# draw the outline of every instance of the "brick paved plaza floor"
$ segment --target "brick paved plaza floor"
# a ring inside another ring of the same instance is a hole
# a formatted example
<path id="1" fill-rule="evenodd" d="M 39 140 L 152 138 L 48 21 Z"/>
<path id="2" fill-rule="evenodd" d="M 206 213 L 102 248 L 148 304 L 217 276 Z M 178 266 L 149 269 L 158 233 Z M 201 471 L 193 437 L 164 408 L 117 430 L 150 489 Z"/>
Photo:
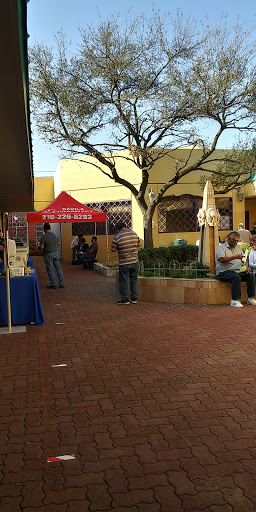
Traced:
<path id="1" fill-rule="evenodd" d="M 117 295 L 113 279 L 63 263 L 65 289 L 46 290 L 47 281 L 42 258 L 34 258 L 38 272 L 41 296 L 46 322 L 44 326 L 27 326 L 27 333 L 0 336 L 0 380 L 1 384 L 0 417 L 1 474 L 0 512 L 104 512 L 188 512 L 192 511 L 229 512 L 256 511 L 256 337 L 255 330 L 256 308 L 248 306 L 238 310 L 223 306 L 184 306 L 148 303 L 125 306 L 116 306 Z M 76 459 L 49 463 L 46 458 L 74 454 Z M 55 363 L 68 366 L 51 368 Z"/>

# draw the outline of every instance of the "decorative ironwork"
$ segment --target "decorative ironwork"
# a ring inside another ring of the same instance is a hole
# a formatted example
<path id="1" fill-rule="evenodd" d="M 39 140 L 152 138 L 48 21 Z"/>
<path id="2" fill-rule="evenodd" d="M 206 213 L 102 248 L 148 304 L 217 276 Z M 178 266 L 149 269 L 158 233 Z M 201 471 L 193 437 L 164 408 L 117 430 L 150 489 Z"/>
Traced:
<path id="1" fill-rule="evenodd" d="M 27 226 L 26 213 L 22 212 L 14 212 L 10 214 L 9 213 L 8 227 L 9 237 L 12 239 L 18 239 L 22 241 L 23 243 L 26 241 L 27 237 Z"/>
<path id="2" fill-rule="evenodd" d="M 169 268 L 170 272 L 172 270 L 180 270 L 181 266 L 181 264 L 176 260 L 171 260 L 169 264 Z"/>
<path id="3" fill-rule="evenodd" d="M 43 225 L 41 222 L 40 224 L 36 224 L 36 240 L 40 241 L 40 240 L 44 233 L 43 226 Z"/>
<path id="4" fill-rule="evenodd" d="M 215 202 L 216 203 L 216 207 L 219 211 L 220 215 L 219 227 L 217 228 L 221 231 L 226 230 L 230 230 L 230 232 L 233 228 L 233 211 L 232 198 L 226 197 L 216 197 Z"/>
<path id="5" fill-rule="evenodd" d="M 180 196 L 178 197 L 174 197 L 165 201 L 158 206 L 158 233 L 171 233 L 194 232 L 199 231 L 199 228 L 197 220 L 197 214 L 202 205 L 202 198 L 189 196 Z M 219 210 L 220 216 L 219 230 L 233 230 L 232 198 L 224 197 L 216 197 L 216 208 Z"/>
<path id="6" fill-rule="evenodd" d="M 131 200 L 119 200 L 117 201 L 102 202 L 92 203 L 85 203 L 88 207 L 98 211 L 104 212 L 107 214 L 108 226 L 108 230 L 109 234 L 115 234 L 115 227 L 118 222 L 125 222 L 128 228 L 132 228 L 132 204 Z M 81 233 L 85 235 L 91 235 L 95 234 L 95 223 L 72 223 L 72 235 L 75 236 Z M 105 222 L 96 223 L 96 235 L 106 235 L 106 226 Z"/>
<path id="7" fill-rule="evenodd" d="M 165 277 L 165 267 L 163 262 L 161 261 L 156 261 L 154 264 L 154 276 L 159 277 Z"/>
<path id="8" fill-rule="evenodd" d="M 159 233 L 170 233 L 191 232 L 199 230 L 197 223 L 197 212 L 202 206 L 202 198 L 196 198 L 185 196 L 180 196 L 169 199 L 165 201 L 158 206 L 158 229 Z"/>
<path id="9" fill-rule="evenodd" d="M 211 271 L 209 267 L 199 263 L 197 260 L 188 260 L 186 264 L 182 264 L 176 260 L 171 261 L 168 268 L 165 263 L 160 260 L 153 262 L 151 267 L 144 268 L 143 262 L 140 262 L 139 269 L 139 274 L 146 277 L 168 277 L 173 278 L 198 279 L 216 279 L 214 268 Z"/>
<path id="10" fill-rule="evenodd" d="M 9 214 L 9 218 L 8 227 L 9 237 L 12 239 L 19 240 L 24 243 L 28 242 L 27 241 L 27 217 L 25 212 L 14 212 Z M 29 223 L 29 239 L 30 239 L 36 242 L 40 241 L 41 237 L 43 234 L 43 223 L 39 223 L 35 224 L 33 223 Z"/>

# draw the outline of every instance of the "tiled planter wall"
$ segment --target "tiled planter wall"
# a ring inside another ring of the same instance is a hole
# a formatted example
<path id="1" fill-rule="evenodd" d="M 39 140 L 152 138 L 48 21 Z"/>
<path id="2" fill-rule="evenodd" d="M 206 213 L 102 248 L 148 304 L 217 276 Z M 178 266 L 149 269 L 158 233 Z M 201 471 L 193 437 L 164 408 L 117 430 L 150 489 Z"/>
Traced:
<path id="1" fill-rule="evenodd" d="M 94 269 L 99 273 L 100 273 L 109 277 L 110 276 L 115 276 L 118 271 L 119 270 L 109 268 L 104 265 L 100 263 L 95 263 L 94 265 Z"/>
<path id="2" fill-rule="evenodd" d="M 157 278 L 138 277 L 138 281 L 139 299 L 143 301 L 158 302 L 197 304 L 205 305 L 210 304 L 226 304 L 230 302 L 231 298 L 231 284 L 226 283 L 210 279 L 199 280 L 201 279 Z M 246 291 L 246 283 L 242 283 L 242 300 L 246 300 L 247 296 Z"/>

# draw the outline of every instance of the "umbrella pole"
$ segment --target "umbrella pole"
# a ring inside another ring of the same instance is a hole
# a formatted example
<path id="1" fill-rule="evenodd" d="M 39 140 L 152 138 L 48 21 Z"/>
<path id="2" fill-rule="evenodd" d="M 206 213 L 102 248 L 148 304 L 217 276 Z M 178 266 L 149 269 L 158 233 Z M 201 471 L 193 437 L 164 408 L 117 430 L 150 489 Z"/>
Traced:
<path id="1" fill-rule="evenodd" d="M 106 222 L 106 236 L 107 252 L 107 260 L 109 263 L 109 250 L 108 235 L 108 228 L 107 219 Z"/>

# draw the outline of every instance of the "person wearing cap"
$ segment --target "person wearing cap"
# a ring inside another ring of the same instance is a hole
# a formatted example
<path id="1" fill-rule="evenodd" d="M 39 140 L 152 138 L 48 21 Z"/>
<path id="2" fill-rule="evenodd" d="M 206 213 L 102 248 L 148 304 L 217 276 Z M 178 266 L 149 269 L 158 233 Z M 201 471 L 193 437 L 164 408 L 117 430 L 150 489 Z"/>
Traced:
<path id="1" fill-rule="evenodd" d="M 230 304 L 231 307 L 240 308 L 244 307 L 241 301 L 241 283 L 242 281 L 247 283 L 247 291 L 248 297 L 247 304 L 256 306 L 255 293 L 255 280 L 253 275 L 248 267 L 248 262 L 245 263 L 241 260 L 245 257 L 242 253 L 241 248 L 237 245 L 239 241 L 240 236 L 238 232 L 234 231 L 227 236 L 226 241 L 217 248 L 216 255 L 217 260 L 216 267 L 216 276 L 218 280 L 230 283 L 232 283 L 231 291 L 232 297 Z M 245 267 L 244 271 L 239 271 L 244 269 L 241 267 Z"/>

